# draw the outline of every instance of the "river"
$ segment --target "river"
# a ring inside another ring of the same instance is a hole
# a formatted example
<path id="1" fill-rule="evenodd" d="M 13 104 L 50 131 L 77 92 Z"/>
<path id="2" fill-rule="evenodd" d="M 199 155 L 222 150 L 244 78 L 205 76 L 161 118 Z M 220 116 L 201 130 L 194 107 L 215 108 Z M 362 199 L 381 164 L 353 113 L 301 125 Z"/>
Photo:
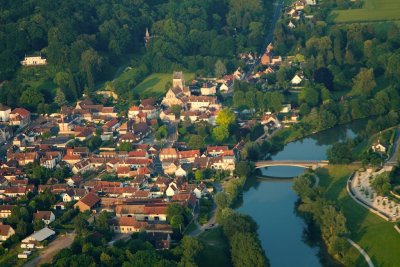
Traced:
<path id="1" fill-rule="evenodd" d="M 270 261 L 272 267 L 305 267 L 332 266 L 332 262 L 326 254 L 320 243 L 310 241 L 310 236 L 306 234 L 307 226 L 302 218 L 296 215 L 296 209 L 295 205 L 298 199 L 297 195 L 292 190 L 292 180 L 288 179 L 279 179 L 279 177 L 294 177 L 304 172 L 304 168 L 290 167 L 269 167 L 271 168 L 261 170 L 264 176 L 277 177 L 277 179 L 248 179 L 244 190 L 242 203 L 239 203 L 237 210 L 242 213 L 250 215 L 257 223 L 259 227 L 258 232 L 261 243 L 266 254 Z M 344 126 L 339 126 L 286 145 L 283 150 L 270 158 L 274 160 L 322 160 L 326 159 L 326 151 L 329 146 L 338 141 L 342 141 L 348 138 L 354 138 L 359 131 L 365 127 L 365 120 L 360 120 Z"/>

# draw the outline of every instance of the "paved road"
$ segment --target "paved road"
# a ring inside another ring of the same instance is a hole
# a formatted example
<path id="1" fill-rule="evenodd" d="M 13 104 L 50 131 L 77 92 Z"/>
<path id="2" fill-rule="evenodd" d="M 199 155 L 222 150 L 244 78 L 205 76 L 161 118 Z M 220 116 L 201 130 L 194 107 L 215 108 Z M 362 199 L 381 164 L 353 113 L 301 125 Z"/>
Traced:
<path id="1" fill-rule="evenodd" d="M 265 47 L 267 47 L 272 41 L 276 23 L 279 19 L 281 15 L 281 12 L 283 8 L 284 4 L 284 0 L 277 0 L 275 4 L 276 5 L 273 16 L 271 22 L 270 28 L 269 28 L 263 49 L 260 54 L 260 57 L 256 59 L 253 65 L 251 65 L 245 76 L 246 81 L 251 75 L 254 69 L 260 62 L 261 57 L 264 53 L 265 51 Z"/>
<path id="2" fill-rule="evenodd" d="M 57 237 L 54 241 L 49 244 L 37 257 L 30 261 L 25 264 L 24 267 L 30 267 L 39 266 L 42 264 L 47 263 L 51 263 L 54 256 L 62 249 L 69 247 L 73 242 L 75 237 L 75 233 L 74 232 L 61 236 Z"/>
<path id="3" fill-rule="evenodd" d="M 371 259 L 367 253 L 356 243 L 350 239 L 347 239 L 350 244 L 354 247 L 362 254 L 366 261 L 369 267 L 374 267 L 374 265 Z"/>
<path id="4" fill-rule="evenodd" d="M 211 217 L 207 223 L 201 226 L 198 224 L 197 219 L 198 214 L 195 215 L 194 221 L 197 227 L 197 229 L 188 234 L 191 236 L 195 237 L 199 235 L 206 230 L 217 226 L 216 219 L 217 206 L 216 206 L 214 202 L 213 208 L 211 212 Z M 217 193 L 222 191 L 222 185 L 219 183 L 215 182 L 213 184 L 216 190 L 216 194 Z"/>
<path id="5" fill-rule="evenodd" d="M 393 164 L 393 163 L 397 163 L 397 152 L 399 145 L 400 141 L 400 137 L 399 128 L 396 128 L 395 139 L 392 150 L 392 153 L 390 157 L 387 161 L 386 163 Z"/>

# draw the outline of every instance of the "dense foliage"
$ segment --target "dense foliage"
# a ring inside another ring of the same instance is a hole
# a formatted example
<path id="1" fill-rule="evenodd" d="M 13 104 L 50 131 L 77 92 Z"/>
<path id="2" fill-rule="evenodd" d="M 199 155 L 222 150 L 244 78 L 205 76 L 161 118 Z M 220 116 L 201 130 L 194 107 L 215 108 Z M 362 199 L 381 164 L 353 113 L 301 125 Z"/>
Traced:
<path id="1" fill-rule="evenodd" d="M 345 238 L 349 231 L 346 226 L 346 219 L 341 211 L 337 209 L 336 205 L 325 199 L 322 193 L 322 189 L 318 186 L 313 185 L 315 179 L 311 174 L 307 173 L 294 178 L 293 189 L 300 198 L 300 203 L 298 207 L 299 211 L 302 212 L 306 220 L 311 224 L 316 224 L 320 231 L 323 239 L 327 246 L 329 253 L 335 257 L 339 261 L 345 264 L 349 264 L 347 256 L 350 245 Z"/>
<path id="2" fill-rule="evenodd" d="M 81 0 L 73 1 L 6 0 L 1 3 L 0 22 L 0 81 L 13 80 L 3 85 L 0 102 L 13 107 L 19 105 L 41 112 L 47 112 L 68 101 L 74 101 L 84 93 L 89 94 L 95 90 L 99 81 L 111 79 L 116 69 L 126 62 L 128 58 L 133 58 L 130 64 L 135 71 L 128 83 L 107 84 L 108 88 L 133 99 L 132 89 L 150 72 L 170 72 L 177 69 L 183 69 L 213 74 L 216 70 L 220 76 L 227 71 L 221 67 L 223 62 L 230 71 L 236 64 L 235 55 L 245 50 L 258 50 L 262 44 L 265 30 L 268 25 L 268 16 L 272 1 L 248 0 L 244 6 L 242 0 L 199 0 L 171 1 L 161 0 L 145 1 L 141 0 L 105 1 L 101 2 Z M 25 54 L 40 53 L 47 58 L 48 66 L 36 68 L 19 68 L 19 62 Z M 144 39 L 146 27 L 150 30 L 151 36 L 146 49 Z"/>

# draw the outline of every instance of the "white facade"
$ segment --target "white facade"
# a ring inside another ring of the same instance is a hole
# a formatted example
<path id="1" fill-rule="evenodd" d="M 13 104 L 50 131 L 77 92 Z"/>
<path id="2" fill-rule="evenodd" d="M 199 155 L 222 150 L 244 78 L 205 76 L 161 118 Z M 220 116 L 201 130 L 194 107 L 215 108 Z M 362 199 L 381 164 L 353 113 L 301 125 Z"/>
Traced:
<path id="1" fill-rule="evenodd" d="M 45 59 L 40 56 L 25 56 L 24 60 L 20 63 L 24 66 L 33 66 L 42 65 L 46 65 L 47 63 L 46 59 Z"/>

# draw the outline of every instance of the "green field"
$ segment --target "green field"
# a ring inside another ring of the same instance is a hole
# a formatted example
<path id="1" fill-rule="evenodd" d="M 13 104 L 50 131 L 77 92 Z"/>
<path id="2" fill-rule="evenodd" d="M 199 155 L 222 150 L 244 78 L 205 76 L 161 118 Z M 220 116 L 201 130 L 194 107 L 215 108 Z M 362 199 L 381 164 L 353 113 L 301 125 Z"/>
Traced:
<path id="1" fill-rule="evenodd" d="M 199 266 L 215 267 L 226 266 L 228 267 L 232 265 L 230 260 L 229 243 L 222 231 L 222 227 L 218 227 L 204 232 L 198 238 L 204 243 L 204 249 L 200 258 Z"/>
<path id="2" fill-rule="evenodd" d="M 133 89 L 135 93 L 139 94 L 143 98 L 150 97 L 160 97 L 165 94 L 167 90 L 166 85 L 168 82 L 172 82 L 172 73 L 153 73 L 147 77 L 139 84 Z M 194 78 L 194 73 L 184 73 L 186 84 Z"/>
<path id="3" fill-rule="evenodd" d="M 396 20 L 400 20 L 400 0 L 364 0 L 364 4 L 363 8 L 357 9 L 341 10 L 337 10 L 333 12 L 336 22 L 344 23 L 351 22 L 364 22 L 381 21 Z"/>
<path id="4" fill-rule="evenodd" d="M 347 220 L 348 227 L 351 232 L 350 238 L 359 244 L 366 251 L 373 261 L 376 266 L 400 266 L 400 235 L 395 231 L 393 223 L 386 222 L 381 218 L 359 205 L 347 194 L 346 187 L 347 180 L 349 176 L 357 167 L 353 167 L 336 165 L 331 166 L 317 171 L 320 178 L 320 185 L 326 188 L 326 194 L 327 198 L 338 202 L 342 209 Z M 355 257 L 351 259 L 355 266 L 366 266 L 365 260 L 359 254 L 351 253 Z"/>

